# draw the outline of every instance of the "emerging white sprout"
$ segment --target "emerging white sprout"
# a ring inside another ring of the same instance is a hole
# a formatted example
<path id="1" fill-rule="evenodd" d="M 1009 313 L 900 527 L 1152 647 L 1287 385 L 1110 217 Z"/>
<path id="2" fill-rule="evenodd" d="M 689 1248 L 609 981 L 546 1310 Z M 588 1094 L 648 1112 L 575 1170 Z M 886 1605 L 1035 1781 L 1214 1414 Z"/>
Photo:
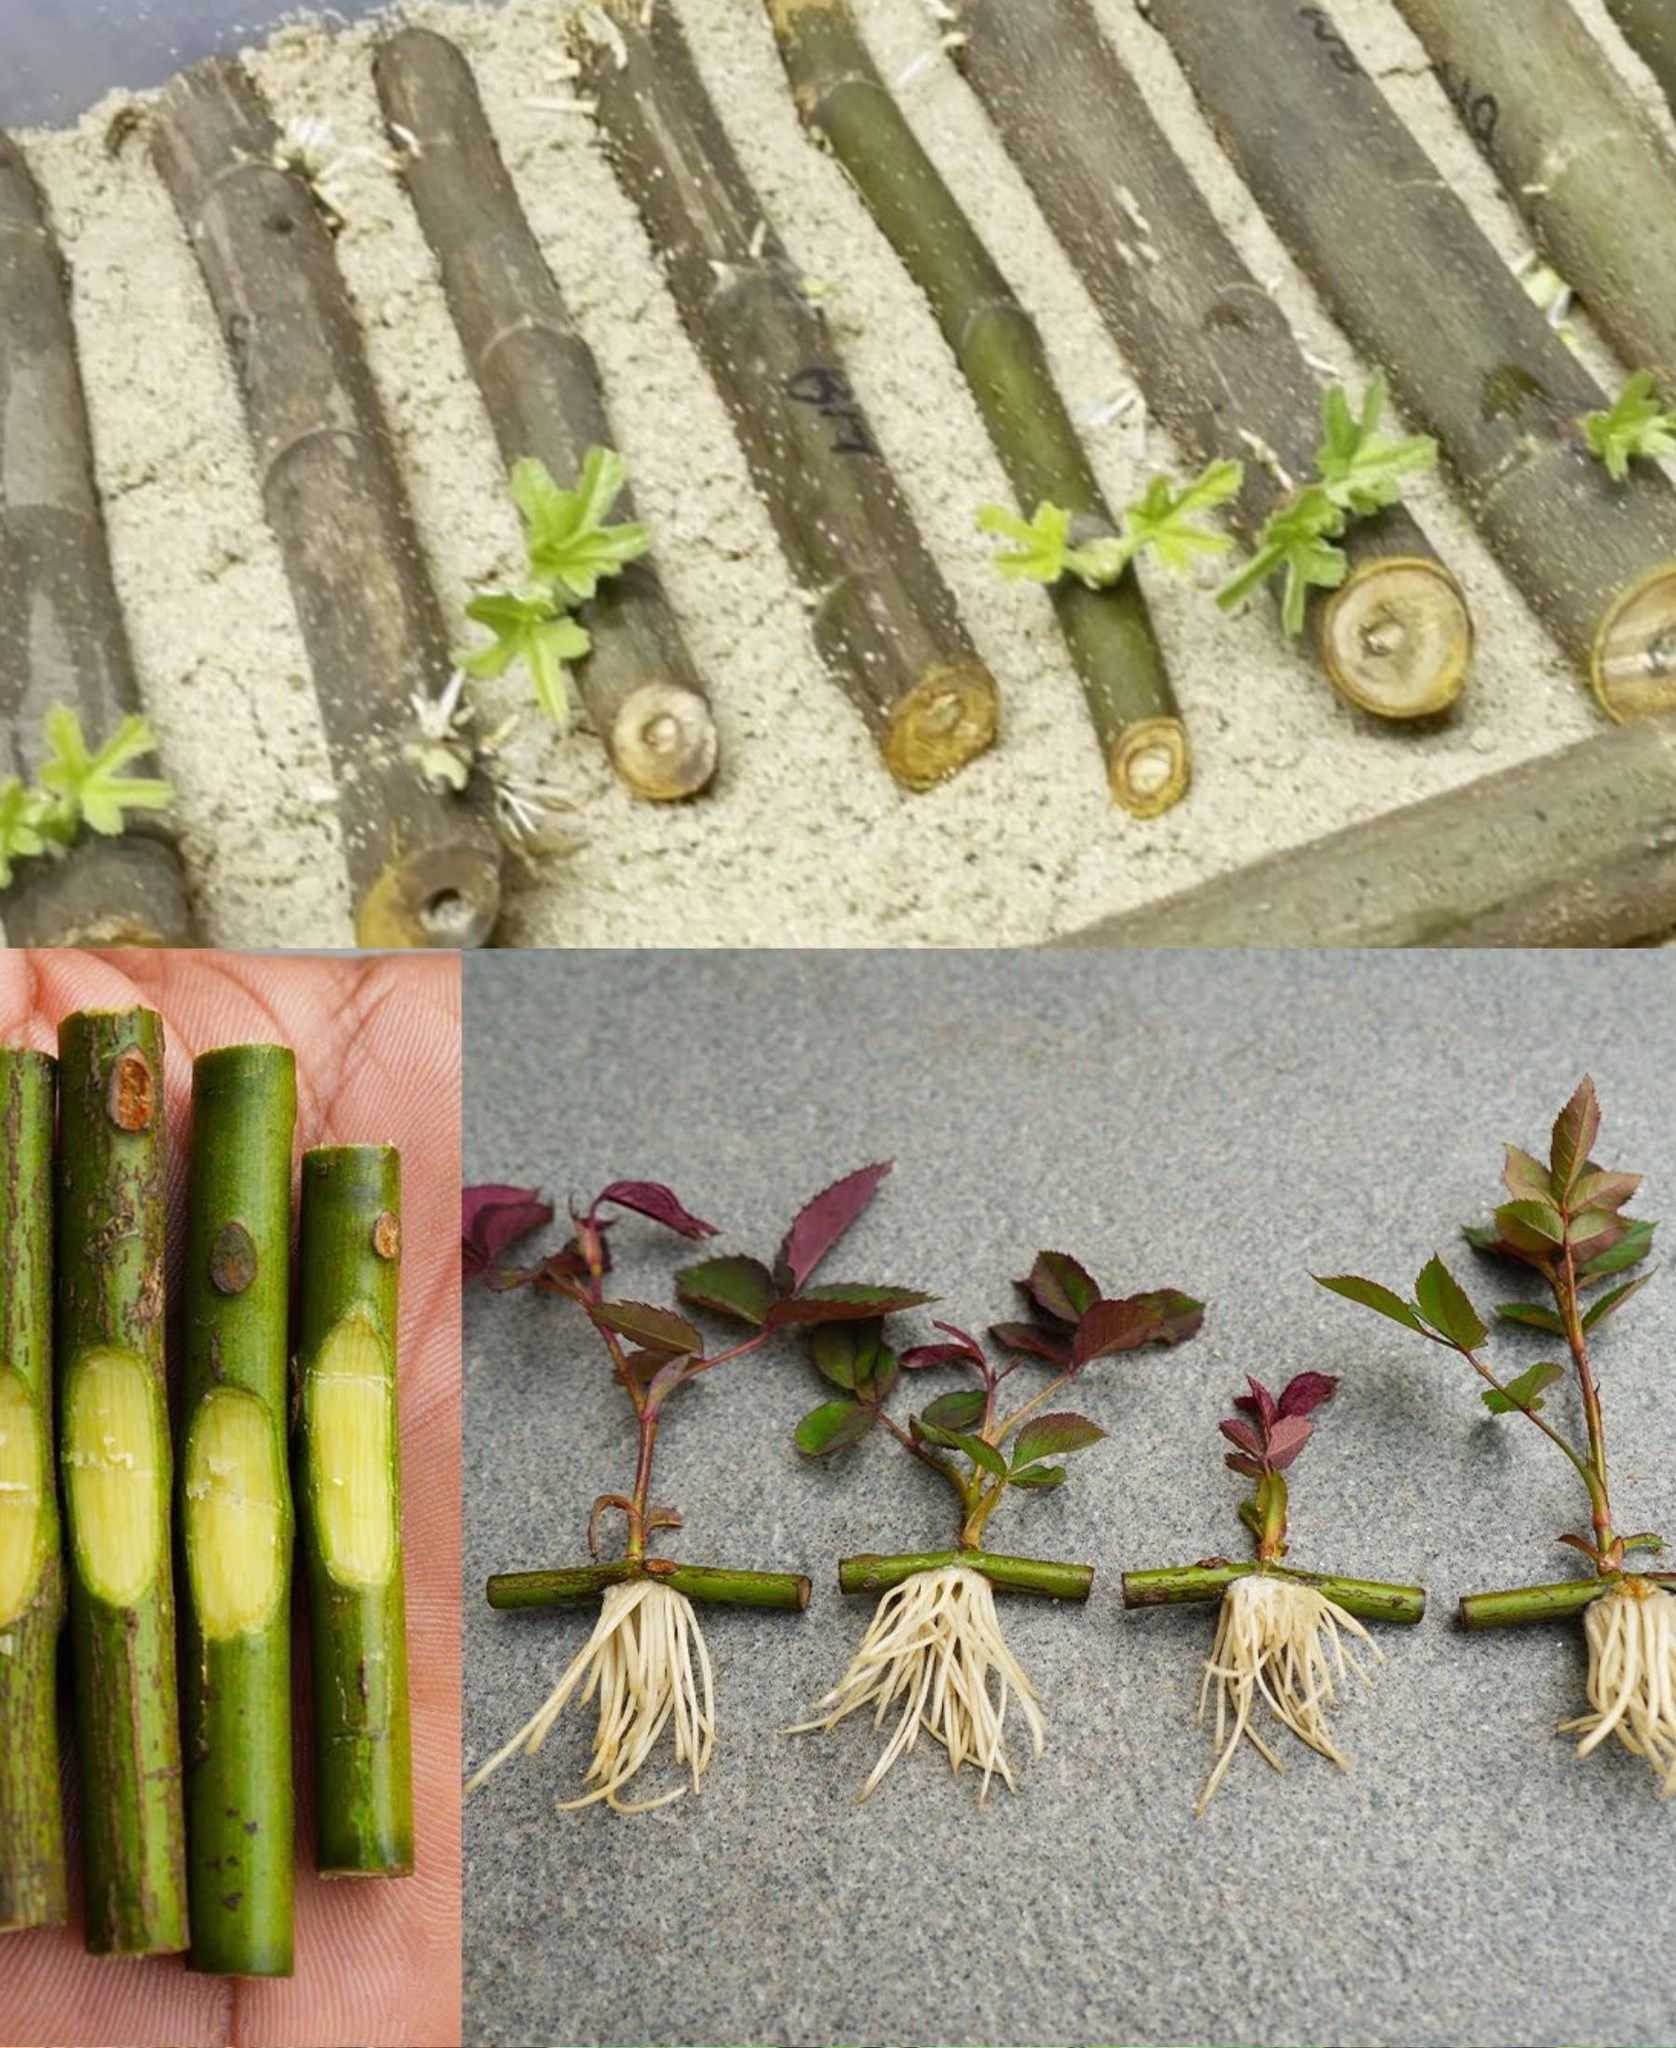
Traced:
<path id="1" fill-rule="evenodd" d="M 613 1811 L 625 1814 L 650 1811 L 682 1796 L 689 1789 L 684 1783 L 657 1797 L 628 1802 L 619 1795 L 648 1761 L 667 1724 L 673 1727 L 674 1762 L 691 1769 L 691 1789 L 697 1791 L 714 1746 L 713 1667 L 690 1600 L 660 1579 L 649 1577 L 606 1588 L 596 1629 L 537 1714 L 466 1782 L 468 1797 L 521 1748 L 534 1756 L 579 1687 L 582 1706 L 598 1696 L 598 1719 L 591 1762 L 583 1780 L 594 1788 L 577 1799 L 557 1803 L 562 1812 L 603 1800 Z"/>
<path id="2" fill-rule="evenodd" d="M 1355 1635 L 1381 1663 L 1385 1657 L 1359 1621 L 1306 1583 L 1257 1573 L 1234 1580 L 1224 1594 L 1217 1633 L 1201 1687 L 1199 1718 L 1202 1725 L 1213 1679 L 1216 1683 L 1216 1739 L 1222 1751 L 1194 1811 L 1203 1814 L 1245 1737 L 1278 1772 L 1286 1766 L 1253 1727 L 1250 1720 L 1260 1695 L 1282 1726 L 1343 1769 L 1349 1766 L 1329 1735 L 1326 1719 L 1350 1670 L 1367 1685 L 1372 1676 L 1345 1644 L 1343 1631 Z"/>
<path id="3" fill-rule="evenodd" d="M 1594 1712 L 1562 1725 L 1562 1732 L 1585 1731 L 1577 1753 L 1587 1755 L 1611 1733 L 1633 1754 L 1647 1759 L 1661 1779 L 1661 1797 L 1676 1796 L 1676 1596 L 1635 1577 L 1627 1577 L 1585 1609 L 1584 1624 L 1590 1659 L 1587 1693 Z"/>
<path id="4" fill-rule="evenodd" d="M 922 1728 L 946 1748 L 953 1772 L 968 1760 L 983 1770 L 980 1805 L 995 1774 L 1017 1792 L 1004 1747 L 1004 1724 L 1009 1698 L 1016 1694 L 1036 1758 L 1042 1755 L 1045 1733 L 1036 1690 L 1010 1651 L 1000 1630 L 991 1583 L 981 1573 L 961 1565 L 915 1573 L 886 1593 L 843 1681 L 817 1704 L 817 1717 L 786 1732 L 828 1731 L 853 1712 L 876 1703 L 874 1726 L 881 1726 L 894 1705 L 902 1703 L 898 1721 L 857 1802 L 872 1794 L 896 1760 L 912 1750 Z M 999 1697 L 991 1698 L 991 1673 L 999 1680 Z"/>

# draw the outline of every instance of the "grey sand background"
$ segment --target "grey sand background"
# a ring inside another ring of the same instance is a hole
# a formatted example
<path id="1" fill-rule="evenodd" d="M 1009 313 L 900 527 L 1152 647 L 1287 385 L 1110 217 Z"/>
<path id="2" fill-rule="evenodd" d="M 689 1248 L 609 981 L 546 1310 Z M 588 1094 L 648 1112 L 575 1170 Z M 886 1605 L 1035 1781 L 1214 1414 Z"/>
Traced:
<path id="1" fill-rule="evenodd" d="M 881 1436 L 836 1468 L 799 1461 L 789 1434 L 821 1386 L 791 1340 L 683 1394 L 661 1439 L 656 1495 L 684 1509 L 686 1560 L 809 1570 L 817 1590 L 806 1616 L 705 1613 L 718 1682 L 719 1749 L 702 1795 L 643 1818 L 552 1811 L 579 1788 L 592 1722 L 572 1714 L 536 1760 L 512 1764 L 466 1808 L 466 2038 L 471 2041 L 814 2043 L 1644 2043 L 1676 2040 L 1676 1816 L 1645 1766 L 1614 1748 L 1580 1763 L 1554 1727 L 1584 1706 L 1581 1633 L 1564 1627 L 1465 1639 L 1449 1623 L 1459 1592 L 1568 1575 L 1553 1536 L 1583 1518 L 1575 1476 L 1528 1425 L 1487 1419 L 1465 1367 L 1313 1287 L 1309 1271 L 1361 1270 L 1402 1285 L 1441 1246 L 1482 1305 L 1505 1296 L 1454 1233 L 1493 1202 L 1502 1140 L 1540 1146 L 1554 1111 L 1587 1067 L 1605 1102 L 1604 1163 L 1645 1170 L 1647 1215 L 1676 1206 L 1676 1084 L 1667 1043 L 1676 978 L 1668 956 L 916 955 L 487 955 L 467 961 L 467 1175 L 588 1196 L 613 1176 L 661 1177 L 725 1232 L 716 1247 L 769 1253 L 797 1204 L 854 1165 L 894 1155 L 897 1170 L 822 1277 L 896 1280 L 936 1290 L 951 1317 L 974 1327 L 1014 1310 L 1009 1282 L 1040 1244 L 1081 1255 L 1109 1291 L 1180 1284 L 1210 1304 L 1198 1341 L 1092 1368 L 1076 1402 L 1110 1431 L 1059 1493 L 1007 1504 L 995 1547 L 1098 1566 L 1086 1609 L 1004 1600 L 1007 1637 L 1045 1696 L 1048 1753 L 979 1811 L 976 1780 L 924 1744 L 862 1809 L 852 1803 L 881 1740 L 858 1717 L 830 1736 L 782 1737 L 848 1663 L 870 1610 L 835 1591 L 838 1555 L 950 1540 L 943 1489 Z M 1349 1775 L 1296 1748 L 1282 1778 L 1248 1748 L 1202 1821 L 1190 1811 L 1213 1754 L 1192 1716 L 1213 1610 L 1122 1614 L 1122 1568 L 1188 1561 L 1244 1542 L 1215 1426 L 1246 1369 L 1276 1384 L 1305 1367 L 1345 1376 L 1294 1476 L 1294 1562 L 1430 1586 L 1433 1612 L 1419 1629 L 1379 1631 L 1390 1660 L 1374 1693 L 1341 1717 Z M 493 1615 L 480 1590 L 489 1571 L 583 1559 L 587 1503 L 633 1476 L 631 1419 L 580 1316 L 546 1299 L 474 1294 L 466 1306 L 465 1744 L 474 1765 L 528 1717 L 587 1636 L 591 1614 Z M 1676 1282 L 1660 1277 L 1610 1331 L 1601 1359 L 1624 1526 L 1676 1526 Z M 614 1232 L 617 1294 L 664 1300 L 678 1242 L 633 1219 Z"/>

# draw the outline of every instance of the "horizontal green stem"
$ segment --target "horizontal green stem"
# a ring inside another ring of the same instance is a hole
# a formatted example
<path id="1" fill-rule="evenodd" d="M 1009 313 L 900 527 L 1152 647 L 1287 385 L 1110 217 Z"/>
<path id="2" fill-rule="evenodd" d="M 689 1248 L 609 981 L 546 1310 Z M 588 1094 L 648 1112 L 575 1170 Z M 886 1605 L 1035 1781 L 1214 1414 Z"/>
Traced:
<path id="1" fill-rule="evenodd" d="M 1356 1618 L 1403 1624 L 1419 1623 L 1425 1611 L 1426 1593 L 1422 1587 L 1364 1581 L 1272 1565 L 1261 1567 L 1254 1561 L 1218 1562 L 1125 1573 L 1122 1580 L 1124 1606 L 1128 1608 L 1215 1601 L 1235 1580 L 1258 1572 L 1310 1586 Z"/>
<path id="2" fill-rule="evenodd" d="M 839 1561 L 839 1588 L 846 1594 L 888 1591 L 918 1573 L 959 1566 L 976 1571 L 1001 1590 L 1081 1601 L 1087 1599 L 1094 1575 L 1094 1567 L 970 1551 L 958 1550 L 932 1553 L 889 1555 L 865 1553 Z"/>
<path id="3" fill-rule="evenodd" d="M 541 1608 L 584 1601 L 598 1596 L 609 1587 L 653 1576 L 687 1597 L 705 1603 L 790 1611 L 806 1609 L 812 1585 L 805 1575 L 688 1565 L 656 1557 L 649 1560 L 622 1559 L 602 1564 L 490 1576 L 486 1587 L 489 1604 L 498 1609 Z"/>
<path id="4" fill-rule="evenodd" d="M 1478 1630 L 1567 1619 L 1581 1612 L 1625 1577 L 1637 1577 L 1650 1584 L 1676 1590 L 1676 1573 L 1611 1574 L 1598 1577 L 1461 1596 L 1457 1608 L 1462 1628 Z"/>

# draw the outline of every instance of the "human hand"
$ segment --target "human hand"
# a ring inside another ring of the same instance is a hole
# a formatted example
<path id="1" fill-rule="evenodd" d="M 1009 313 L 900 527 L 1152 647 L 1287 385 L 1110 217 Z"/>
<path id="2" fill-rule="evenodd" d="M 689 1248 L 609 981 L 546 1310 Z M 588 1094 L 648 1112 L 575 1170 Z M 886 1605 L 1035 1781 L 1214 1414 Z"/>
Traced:
<path id="1" fill-rule="evenodd" d="M 382 958 L 235 955 L 224 952 L 0 951 L 0 1044 L 55 1051 L 60 1018 L 77 1008 L 151 1006 L 163 1015 L 167 1037 L 165 1080 L 170 1156 L 171 1289 L 183 1240 L 192 1058 L 219 1044 L 284 1041 L 297 1051 L 298 1145 L 390 1142 L 402 1151 L 404 1260 L 399 1353 L 403 1504 L 416 1827 L 415 1874 L 409 1879 L 322 1882 L 314 1873 L 307 1694 L 296 1699 L 298 1850 L 294 1976 L 286 1981 L 224 1978 L 189 1973 L 182 1958 L 114 1959 L 85 1954 L 79 1921 L 76 1795 L 65 1743 L 72 1925 L 0 1935 L 0 2042 L 12 2048 L 84 2048 L 84 2044 L 300 2044 L 419 2048 L 460 2040 L 459 1772 L 460 1396 L 456 1248 L 460 1175 L 460 980 L 457 960 L 429 954 Z"/>

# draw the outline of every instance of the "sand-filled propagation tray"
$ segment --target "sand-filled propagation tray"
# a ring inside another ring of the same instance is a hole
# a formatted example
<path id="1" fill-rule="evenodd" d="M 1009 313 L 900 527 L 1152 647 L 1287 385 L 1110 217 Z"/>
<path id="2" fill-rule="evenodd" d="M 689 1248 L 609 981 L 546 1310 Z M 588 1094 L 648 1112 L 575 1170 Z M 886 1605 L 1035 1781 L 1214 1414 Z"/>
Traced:
<path id="1" fill-rule="evenodd" d="M 1289 640 L 1266 592 L 1231 616 L 1213 598 L 1236 554 L 1178 578 L 1142 563 L 1140 584 L 1191 756 L 1191 788 L 1154 817 L 1114 802 L 1107 750 L 1054 603 L 1040 586 L 999 576 L 978 509 L 1021 502 L 935 312 L 843 167 L 802 124 L 767 7 L 752 0 L 666 0 L 763 217 L 826 334 L 975 670 L 994 679 L 994 738 L 928 789 L 904 787 L 834 657 L 829 613 L 801 584 L 716 376 L 681 309 L 681 268 L 660 255 L 601 135 L 616 82 L 576 68 L 569 4 L 512 0 L 505 6 L 420 6 L 371 20 L 289 20 L 240 59 L 294 162 L 306 161 L 331 217 L 329 244 L 417 544 L 420 695 L 441 694 L 451 650 L 483 643 L 466 602 L 520 576 L 525 548 L 508 484 L 507 425 L 486 404 L 420 212 L 407 141 L 388 126 L 374 55 L 403 24 L 434 30 L 462 52 L 528 227 L 597 371 L 667 611 L 713 725 L 714 776 L 698 795 L 648 801 L 613 766 L 590 711 L 561 736 L 518 667 L 471 687 L 509 805 L 483 785 L 468 836 L 477 873 L 503 858 L 497 940 L 518 945 L 1009 945 L 1067 938 L 1293 849 L 1610 733 L 1576 645 L 1561 646 L 1482 538 L 1447 471 L 1411 478 L 1403 502 L 1471 605 L 1476 655 L 1451 708 L 1410 722 L 1370 717 L 1331 686 L 1312 629 Z M 358 716 L 373 730 L 390 660 L 353 621 L 382 587 L 357 571 L 352 526 L 299 512 L 321 581 L 312 598 L 287 547 L 228 340 L 229 298 L 211 296 L 217 234 L 192 208 L 232 189 L 200 154 L 186 198 L 159 132 L 185 102 L 179 88 L 107 95 L 69 127 L 12 129 L 64 256 L 97 485 L 140 704 L 156 735 L 198 934 L 219 945 L 335 944 L 388 932 L 364 914 L 385 830 L 378 792 L 423 735 L 382 726 L 363 769 L 350 744 Z M 952 11 L 901 0 L 855 0 L 854 15 L 876 70 L 1034 328 L 1106 503 L 1126 507 L 1161 470 L 1185 480 L 1202 459 L 1167 433 L 1101 311 L 985 109 L 975 21 L 969 58 Z M 1218 145 L 1163 29 L 1129 0 L 1091 0 L 1093 19 L 1317 378 L 1362 394 L 1376 365 L 1353 351 Z M 1338 0 L 1329 22 L 1507 265 L 1553 305 L 1529 235 L 1394 0 Z M 1661 135 L 1675 133 L 1663 93 L 1597 0 L 1578 0 L 1579 17 Z M 1553 309 L 1567 354 L 1610 395 L 1636 364 L 1607 348 L 1580 303 Z M 427 938 L 481 937 L 447 879 L 426 885 Z M 1470 869 L 1472 812 L 1458 808 L 1452 832 L 1424 838 Z M 1353 917 L 1316 881 L 1322 936 L 1356 936 Z M 348 676 L 326 688 L 321 630 Z"/>

